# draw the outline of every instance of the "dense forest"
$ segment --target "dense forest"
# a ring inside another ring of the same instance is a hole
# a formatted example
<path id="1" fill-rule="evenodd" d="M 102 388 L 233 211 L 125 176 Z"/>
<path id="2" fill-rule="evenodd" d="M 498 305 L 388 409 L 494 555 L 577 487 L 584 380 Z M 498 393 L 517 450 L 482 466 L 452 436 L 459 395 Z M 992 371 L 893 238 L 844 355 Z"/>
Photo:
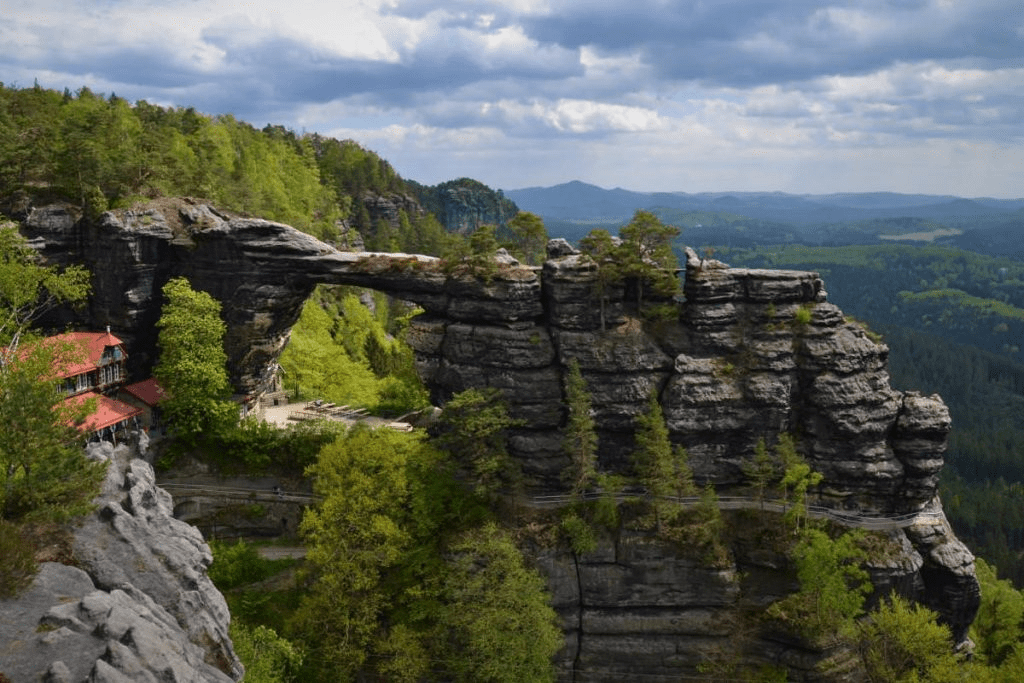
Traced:
<path id="1" fill-rule="evenodd" d="M 141 100 L 133 104 L 115 95 L 104 96 L 83 88 L 62 93 L 37 87 L 18 89 L 0 86 L 0 194 L 11 213 L 30 195 L 38 201 L 55 200 L 70 201 L 92 214 L 163 196 L 191 196 L 204 198 L 225 209 L 281 221 L 331 242 L 346 241 L 340 227 L 347 224 L 359 232 L 367 247 L 385 249 L 406 245 L 422 253 L 439 253 L 446 233 L 433 215 L 417 210 L 413 191 L 387 161 L 350 140 L 337 140 L 316 135 L 299 135 L 280 126 L 269 125 L 260 130 L 229 115 L 206 116 L 190 108 L 156 106 Z M 378 198 L 410 197 L 407 207 L 398 206 L 393 221 L 383 220 Z"/>

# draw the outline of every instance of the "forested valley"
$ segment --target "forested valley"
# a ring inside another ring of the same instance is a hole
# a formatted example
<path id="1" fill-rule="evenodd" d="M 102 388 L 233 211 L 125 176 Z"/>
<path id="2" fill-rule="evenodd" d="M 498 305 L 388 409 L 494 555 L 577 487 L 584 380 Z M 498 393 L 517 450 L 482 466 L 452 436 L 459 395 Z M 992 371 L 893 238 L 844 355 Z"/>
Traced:
<path id="1" fill-rule="evenodd" d="M 294 560 L 263 560 L 250 543 L 215 543 L 211 576 L 225 592 L 235 618 L 233 636 L 251 681 L 322 680 L 544 681 L 554 678 L 550 662 L 563 640 L 540 578 L 521 553 L 522 544 L 566 543 L 586 553 L 595 531 L 620 523 L 613 504 L 579 499 L 560 515 L 528 519 L 499 495 L 516 487 L 517 469 L 503 448 L 506 431 L 515 426 L 495 392 L 468 391 L 454 397 L 428 435 L 302 425 L 279 431 L 255 423 L 210 422 L 163 450 L 164 467 L 187 455 L 203 458 L 224 471 L 284 471 L 312 475 L 320 502 L 303 519 L 301 533 L 310 554 L 297 573 Z M 985 680 L 1015 680 L 1024 665 L 1024 596 L 1004 579 L 1024 582 L 1019 555 L 1024 548 L 1023 430 L 1014 420 L 1024 406 L 1024 367 L 1018 357 L 1024 330 L 1024 266 L 1018 258 L 978 255 L 957 248 L 896 245 L 820 248 L 703 242 L 699 247 L 733 264 L 820 270 L 834 302 L 886 336 L 894 387 L 942 393 L 956 420 L 942 497 L 958 531 L 997 571 L 980 564 L 985 601 L 974 632 L 979 655 L 971 665 L 955 659 L 933 615 L 895 600 L 879 607 L 857 628 L 853 619 L 864 614 L 864 578 L 853 568 L 869 541 L 797 518 L 786 521 L 804 590 L 774 612 L 793 632 L 844 633 L 885 680 Z M 526 212 L 503 226 L 479 226 L 466 236 L 447 230 L 435 214 L 415 209 L 425 189 L 404 181 L 387 162 L 357 144 L 268 126 L 261 130 L 236 120 L 92 93 L 1 87 L 0 92 L 0 209 L 13 216 L 33 202 L 69 201 L 87 216 L 171 195 L 201 196 L 226 209 L 288 223 L 337 246 L 434 254 L 486 277 L 490 256 L 500 244 L 529 264 L 543 258 L 544 224 Z M 281 362 L 294 397 L 355 404 L 385 417 L 405 414 L 428 406 L 408 348 L 398 341 L 410 310 L 378 296 L 346 288 L 322 288 L 308 301 Z M 669 447 L 656 402 L 641 424 L 634 462 L 641 485 L 702 494 L 704 503 L 694 511 L 656 504 L 632 510 L 638 521 L 714 557 L 723 523 L 711 490 L 692 491 L 684 452 Z M 566 386 L 574 462 L 566 477 L 582 490 L 623 486 L 594 472 L 584 390 Z M 789 471 L 771 473 L 776 486 L 813 485 L 813 473 L 785 453 Z M 212 308 L 210 301 L 176 283 L 187 321 Z M 18 268 L 7 284 L 32 265 L 23 245 L 11 242 L 1 266 Z M 883 644 L 912 661 L 887 678 Z M 780 671 L 729 671 L 748 680 L 779 680 Z M 7 514 L 0 522 L 0 544 L 14 548 L 8 525 L 21 519 Z M 209 398 L 227 400 L 222 385 Z"/>

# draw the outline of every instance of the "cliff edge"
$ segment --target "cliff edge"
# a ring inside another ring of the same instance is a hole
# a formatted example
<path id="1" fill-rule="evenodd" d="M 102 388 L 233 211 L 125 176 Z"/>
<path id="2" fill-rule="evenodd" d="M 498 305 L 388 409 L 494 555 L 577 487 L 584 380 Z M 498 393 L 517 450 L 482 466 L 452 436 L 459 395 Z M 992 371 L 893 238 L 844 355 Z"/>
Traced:
<path id="1" fill-rule="evenodd" d="M 234 652 L 228 633 L 230 617 L 225 600 L 205 574 L 213 556 L 197 529 L 173 518 L 170 494 L 155 486 L 153 468 L 143 460 L 131 457 L 130 449 L 102 444 L 92 447 L 92 456 L 109 458 L 108 473 L 95 511 L 76 530 L 72 550 L 78 566 L 44 562 L 30 586 L 15 598 L 0 601 L 0 671 L 14 683 L 41 681 L 52 683 L 143 681 L 202 681 L 230 683 L 242 677 L 243 669 Z"/>

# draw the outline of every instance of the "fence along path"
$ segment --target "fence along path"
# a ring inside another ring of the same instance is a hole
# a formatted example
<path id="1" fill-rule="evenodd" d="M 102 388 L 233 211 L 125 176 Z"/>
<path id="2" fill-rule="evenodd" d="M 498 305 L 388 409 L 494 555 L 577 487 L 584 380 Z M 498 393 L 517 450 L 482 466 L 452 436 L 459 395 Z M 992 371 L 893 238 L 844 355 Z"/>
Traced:
<path id="1" fill-rule="evenodd" d="M 875 530 L 889 530 L 942 519 L 944 513 L 936 511 L 921 511 L 896 515 L 871 515 L 849 510 L 841 510 L 808 504 L 805 508 L 809 517 L 830 520 L 846 526 Z M 178 492 L 183 496 L 205 495 L 231 499 L 243 499 L 251 501 L 281 501 L 310 504 L 319 501 L 322 497 L 312 493 L 287 491 L 253 487 L 232 487 L 169 482 L 158 484 L 163 488 Z M 793 509 L 794 504 L 772 499 L 762 499 L 740 496 L 724 496 L 717 499 L 719 509 L 728 510 L 747 509 L 783 513 Z M 565 505 L 578 500 L 569 494 L 551 494 L 528 497 L 524 502 L 528 505 L 536 507 L 555 507 Z M 686 497 L 662 497 L 685 507 L 692 507 L 702 502 L 700 496 Z M 649 498 L 648 494 L 634 493 L 620 493 L 613 496 L 616 501 L 632 500 Z M 581 497 L 587 500 L 601 499 L 605 494 L 589 492 Z"/>
<path id="2" fill-rule="evenodd" d="M 944 517 L 944 513 L 937 511 L 923 511 L 894 515 L 870 515 L 848 510 L 840 510 L 814 505 L 803 506 L 810 518 L 829 519 L 846 526 L 875 530 L 886 530 L 906 527 L 919 523 L 939 520 Z M 794 504 L 772 499 L 762 499 L 740 496 L 726 496 L 717 498 L 718 508 L 727 510 L 748 509 L 784 513 L 794 508 Z M 574 500 L 570 494 L 553 494 L 532 497 L 531 501 L 533 505 L 544 507 L 553 507 L 568 504 Z M 661 499 L 677 503 L 685 507 L 692 507 L 700 503 L 702 499 L 696 496 L 688 497 L 677 497 L 665 496 Z M 613 496 L 617 501 L 651 498 L 646 494 L 630 494 L 620 493 Z M 583 499 L 592 500 L 601 498 L 606 494 L 596 493 L 583 494 Z"/>

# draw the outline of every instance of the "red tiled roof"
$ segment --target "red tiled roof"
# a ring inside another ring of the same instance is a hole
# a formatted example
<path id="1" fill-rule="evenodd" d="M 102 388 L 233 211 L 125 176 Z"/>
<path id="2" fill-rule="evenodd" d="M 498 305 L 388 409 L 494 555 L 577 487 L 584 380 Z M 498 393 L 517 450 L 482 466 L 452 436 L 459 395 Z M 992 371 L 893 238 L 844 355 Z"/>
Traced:
<path id="1" fill-rule="evenodd" d="M 151 407 L 156 405 L 167 397 L 166 392 L 154 378 L 149 379 L 122 387 L 122 390 L 130 394 Z"/>
<path id="2" fill-rule="evenodd" d="M 57 369 L 57 379 L 73 377 L 96 368 L 99 364 L 105 349 L 111 346 L 119 346 L 124 355 L 123 342 L 118 338 L 109 332 L 104 332 L 70 332 L 48 337 L 46 343 L 59 343 L 64 342 L 73 344 L 81 349 L 81 355 L 76 354 L 75 360 L 67 363 Z"/>
<path id="3" fill-rule="evenodd" d="M 85 420 L 81 425 L 76 425 L 80 431 L 88 433 L 95 432 L 125 420 L 142 414 L 142 410 L 111 398 L 106 397 L 94 391 L 90 391 L 65 399 L 65 403 L 80 405 L 89 399 L 96 399 L 95 409 Z"/>

